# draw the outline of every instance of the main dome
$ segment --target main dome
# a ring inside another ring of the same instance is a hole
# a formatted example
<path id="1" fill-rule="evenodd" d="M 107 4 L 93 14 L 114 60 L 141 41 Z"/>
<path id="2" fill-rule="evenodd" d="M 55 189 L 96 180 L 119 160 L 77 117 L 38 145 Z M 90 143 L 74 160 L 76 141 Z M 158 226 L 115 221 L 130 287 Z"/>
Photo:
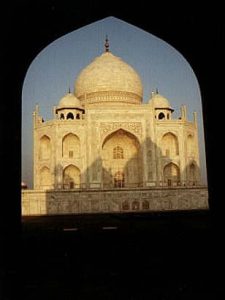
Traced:
<path id="1" fill-rule="evenodd" d="M 121 103 L 138 104 L 142 102 L 143 90 L 141 80 L 136 71 L 129 65 L 120 58 L 115 56 L 110 52 L 104 52 L 101 56 L 97 57 L 86 67 L 79 74 L 75 83 L 75 94 L 77 98 L 81 100 L 82 104 L 108 103 Z"/>

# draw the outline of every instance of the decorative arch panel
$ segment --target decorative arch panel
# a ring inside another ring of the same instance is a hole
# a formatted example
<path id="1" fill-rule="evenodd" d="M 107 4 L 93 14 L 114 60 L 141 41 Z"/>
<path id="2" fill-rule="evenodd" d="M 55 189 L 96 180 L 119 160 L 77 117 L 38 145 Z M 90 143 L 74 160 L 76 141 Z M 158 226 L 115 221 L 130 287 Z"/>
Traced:
<path id="1" fill-rule="evenodd" d="M 51 154 L 51 141 L 49 137 L 45 135 L 41 137 L 40 142 L 39 157 L 41 160 L 45 160 L 50 158 Z"/>
<path id="2" fill-rule="evenodd" d="M 72 133 L 70 133 L 65 136 L 64 137 L 62 141 L 62 154 L 63 158 L 71 159 L 75 158 L 79 158 L 80 156 L 80 140 L 78 136 Z"/>
<path id="3" fill-rule="evenodd" d="M 177 136 L 170 132 L 169 132 L 165 134 L 164 134 L 161 141 L 161 147 L 162 155 L 167 157 L 172 158 L 178 155 L 179 155 L 179 147 L 178 140 Z"/>

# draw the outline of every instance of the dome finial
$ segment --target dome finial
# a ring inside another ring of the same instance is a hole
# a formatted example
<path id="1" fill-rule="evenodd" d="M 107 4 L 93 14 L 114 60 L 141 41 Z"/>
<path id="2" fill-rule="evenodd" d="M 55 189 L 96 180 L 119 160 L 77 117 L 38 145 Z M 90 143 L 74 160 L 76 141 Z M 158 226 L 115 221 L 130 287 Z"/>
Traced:
<path id="1" fill-rule="evenodd" d="M 159 94 L 158 88 L 156 88 L 156 94 Z"/>
<path id="2" fill-rule="evenodd" d="M 104 47 L 105 45 L 105 52 L 109 52 L 109 47 L 108 36 L 106 35 L 105 43 Z"/>
<path id="3" fill-rule="evenodd" d="M 70 94 L 71 92 L 70 87 L 69 85 L 68 93 Z"/>

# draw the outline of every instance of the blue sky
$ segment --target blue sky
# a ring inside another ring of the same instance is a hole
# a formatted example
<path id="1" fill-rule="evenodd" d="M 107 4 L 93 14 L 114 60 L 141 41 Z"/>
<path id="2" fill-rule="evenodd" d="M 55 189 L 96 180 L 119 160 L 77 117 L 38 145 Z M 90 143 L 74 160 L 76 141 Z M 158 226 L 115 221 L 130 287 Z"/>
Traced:
<path id="1" fill-rule="evenodd" d="M 81 70 L 85 67 L 97 56 L 101 55 L 104 50 L 105 35 L 108 35 L 110 46 L 110 51 L 115 55 L 120 57 L 137 71 L 141 77 L 144 89 L 144 93 L 143 102 L 147 102 L 150 96 L 152 90 L 158 89 L 160 93 L 168 99 L 171 105 L 175 110 L 174 117 L 180 116 L 180 106 L 184 103 L 187 107 L 189 120 L 193 120 L 193 112 L 196 111 L 198 116 L 200 156 L 200 161 L 202 172 L 202 179 L 206 184 L 206 174 L 205 147 L 203 129 L 201 97 L 200 91 L 197 79 L 191 67 L 184 57 L 174 48 L 169 44 L 153 35 L 123 21 L 113 17 L 109 17 L 76 30 L 65 35 L 48 45 L 38 54 L 29 67 L 24 80 L 22 95 L 22 181 L 26 182 L 31 189 L 32 185 L 33 170 L 32 161 L 33 147 L 32 132 L 32 113 L 37 103 L 40 108 L 40 113 L 45 120 L 52 119 L 52 107 L 58 104 L 61 98 L 67 93 L 69 88 L 73 91 L 75 80 Z"/>

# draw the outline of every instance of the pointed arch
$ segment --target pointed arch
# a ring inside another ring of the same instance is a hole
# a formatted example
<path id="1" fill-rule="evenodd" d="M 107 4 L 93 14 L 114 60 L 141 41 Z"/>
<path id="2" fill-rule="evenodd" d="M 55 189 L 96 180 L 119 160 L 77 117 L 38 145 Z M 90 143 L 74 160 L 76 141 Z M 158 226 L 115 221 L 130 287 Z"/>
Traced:
<path id="1" fill-rule="evenodd" d="M 187 138 L 187 155 L 189 158 L 194 156 L 194 147 L 195 149 L 194 145 L 195 147 L 194 142 L 194 136 L 191 134 L 189 134 Z"/>
<path id="2" fill-rule="evenodd" d="M 62 142 L 62 154 L 63 158 L 72 159 L 81 157 L 80 156 L 80 140 L 78 136 L 72 133 L 69 133 L 63 137 Z"/>
<path id="3" fill-rule="evenodd" d="M 197 167 L 195 163 L 193 162 L 189 165 L 188 172 L 189 170 L 188 174 L 189 180 L 188 180 L 190 185 L 196 185 L 197 183 L 198 176 L 197 175 Z"/>
<path id="4" fill-rule="evenodd" d="M 180 171 L 179 167 L 175 164 L 174 163 L 170 163 L 166 165 L 163 170 L 163 174 L 164 182 L 169 186 L 173 185 L 177 185 L 180 181 Z"/>
<path id="5" fill-rule="evenodd" d="M 143 170 L 142 161 L 141 146 L 136 136 L 129 132 L 123 129 L 119 129 L 108 135 L 104 140 L 102 144 L 102 148 L 103 174 L 103 186 L 108 187 L 113 186 L 118 188 L 119 181 L 122 186 L 127 187 L 131 187 L 140 186 L 142 182 L 142 168 Z M 116 181 L 115 174 L 120 174 L 116 172 L 123 174 L 123 180 Z"/>
<path id="6" fill-rule="evenodd" d="M 105 137 L 102 143 L 102 148 L 104 147 L 105 143 L 113 137 L 116 136 L 122 139 L 125 136 L 129 137 L 131 140 L 132 138 L 133 144 L 137 147 L 141 146 L 140 145 L 140 143 L 137 137 L 138 136 L 136 136 L 132 133 L 124 129 L 120 128 L 121 129 L 118 129 L 112 132 Z"/>
<path id="7" fill-rule="evenodd" d="M 45 166 L 41 168 L 40 173 L 40 188 L 43 189 L 47 189 L 51 187 L 51 176 L 50 169 L 47 167 Z"/>
<path id="8" fill-rule="evenodd" d="M 162 155 L 171 158 L 176 156 L 179 155 L 179 148 L 178 139 L 176 135 L 170 132 L 164 134 L 161 141 L 161 147 Z"/>
<path id="9" fill-rule="evenodd" d="M 68 113 L 66 118 L 69 119 L 74 119 L 74 117 L 73 113 L 70 112 Z"/>
<path id="10" fill-rule="evenodd" d="M 80 188 L 80 184 L 81 180 L 80 178 L 81 174 L 80 169 L 74 165 L 70 164 L 72 165 L 68 165 L 63 171 L 63 187 L 66 189 Z"/>
<path id="11" fill-rule="evenodd" d="M 40 143 L 39 158 L 42 160 L 49 159 L 51 155 L 51 139 L 46 135 L 45 135 L 40 138 Z"/>

